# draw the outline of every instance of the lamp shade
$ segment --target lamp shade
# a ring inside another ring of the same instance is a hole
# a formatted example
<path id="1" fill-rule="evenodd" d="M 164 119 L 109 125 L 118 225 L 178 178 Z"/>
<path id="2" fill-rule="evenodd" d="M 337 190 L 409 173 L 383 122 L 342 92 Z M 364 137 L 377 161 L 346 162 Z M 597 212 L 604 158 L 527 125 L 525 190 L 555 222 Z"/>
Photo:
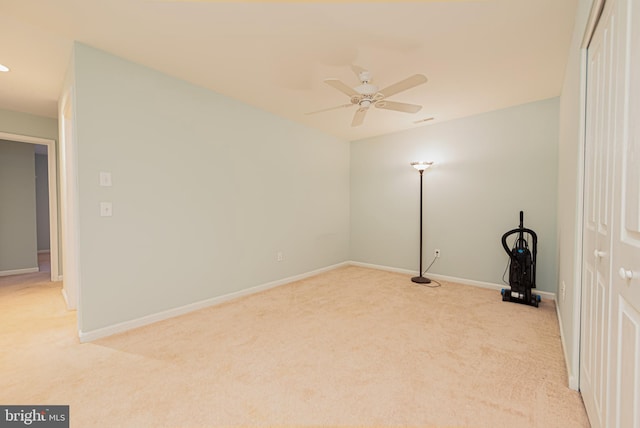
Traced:
<path id="1" fill-rule="evenodd" d="M 414 168 L 420 171 L 423 171 L 431 166 L 434 163 L 431 161 L 415 161 L 410 163 Z"/>

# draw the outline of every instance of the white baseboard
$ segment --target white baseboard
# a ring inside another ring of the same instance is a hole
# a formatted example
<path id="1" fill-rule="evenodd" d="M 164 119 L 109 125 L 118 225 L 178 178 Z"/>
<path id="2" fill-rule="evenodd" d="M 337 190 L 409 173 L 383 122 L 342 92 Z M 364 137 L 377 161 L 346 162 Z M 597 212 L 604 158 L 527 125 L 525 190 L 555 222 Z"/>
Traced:
<path id="1" fill-rule="evenodd" d="M 304 279 L 332 270 L 349 265 L 348 261 L 315 270 L 305 273 L 270 282 L 243 290 L 216 297 L 174 308 L 158 313 L 127 321 L 113 325 L 89 331 L 79 331 L 79 336 L 81 343 L 90 342 L 102 338 L 134 329 L 160 321 L 186 314 L 191 312 L 220 304 L 235 299 Z"/>
<path id="2" fill-rule="evenodd" d="M 440 281 L 453 282 L 459 284 L 468 285 L 500 291 L 503 289 L 509 289 L 509 285 L 504 285 L 467 279 L 443 275 L 428 273 L 427 277 Z M 396 268 L 380 265 L 351 261 L 350 265 L 376 269 L 416 276 L 417 271 Z M 555 301 L 556 299 L 556 294 L 551 292 L 541 291 L 536 289 L 534 294 L 537 294 L 544 298 Z"/>
<path id="3" fill-rule="evenodd" d="M 113 325 L 89 331 L 79 331 L 80 342 L 90 342 L 102 338 L 182 315 L 201 309 L 213 306 L 242 297 L 314 276 L 332 270 L 349 265 L 375 269 L 410 275 L 415 275 L 415 271 L 385 266 L 352 261 L 347 261 L 305 273 L 270 282 L 246 289 L 182 306 Z M 498 291 L 509 286 L 436 274 L 429 274 L 428 277 L 438 280 L 491 289 Z M 541 297 L 555 301 L 555 293 L 536 291 Z M 66 301 L 68 297 L 63 292 Z"/>
<path id="4" fill-rule="evenodd" d="M 569 384 L 570 389 L 578 391 L 579 389 L 579 384 L 578 377 L 572 372 L 570 362 L 568 358 L 567 349 L 564 333 L 562 317 L 560 311 L 559 306 L 556 302 L 556 309 L 559 326 L 561 342 L 562 347 L 565 361 L 568 378 Z"/>
<path id="5" fill-rule="evenodd" d="M 380 265 L 366 263 L 353 261 L 349 261 L 349 265 L 367 268 L 382 270 L 392 272 L 405 274 L 410 275 L 415 275 L 416 272 L 414 271 L 403 269 Z"/>
<path id="6" fill-rule="evenodd" d="M 30 273 L 35 273 L 39 272 L 39 268 L 37 267 L 32 267 L 34 268 L 29 268 L 13 270 L 0 271 L 0 276 L 5 276 Z"/>

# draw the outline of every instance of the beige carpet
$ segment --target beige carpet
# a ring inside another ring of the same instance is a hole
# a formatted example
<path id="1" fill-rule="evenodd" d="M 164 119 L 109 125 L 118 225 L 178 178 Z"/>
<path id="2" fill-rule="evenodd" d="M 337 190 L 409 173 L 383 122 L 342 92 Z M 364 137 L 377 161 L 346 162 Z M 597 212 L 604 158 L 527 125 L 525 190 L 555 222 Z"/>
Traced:
<path id="1" fill-rule="evenodd" d="M 89 344 L 78 344 L 74 314 L 64 310 L 59 283 L 14 284 L 0 281 L 0 404 L 70 404 L 72 427 L 352 426 L 365 427 L 589 427 L 580 395 L 568 387 L 554 303 L 545 300 L 538 309 L 502 301 L 496 291 L 446 283 L 434 289 L 414 285 L 405 275 L 355 267 L 348 267 Z"/>

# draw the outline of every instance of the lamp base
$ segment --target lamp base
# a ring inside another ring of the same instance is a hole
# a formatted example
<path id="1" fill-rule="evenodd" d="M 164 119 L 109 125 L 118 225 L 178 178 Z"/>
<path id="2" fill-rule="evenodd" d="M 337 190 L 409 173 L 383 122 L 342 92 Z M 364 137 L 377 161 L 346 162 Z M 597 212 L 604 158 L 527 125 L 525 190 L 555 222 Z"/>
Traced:
<path id="1" fill-rule="evenodd" d="M 411 280 L 412 282 L 422 284 L 426 284 L 431 283 L 431 280 L 428 278 L 422 276 L 418 276 L 416 277 L 412 277 Z"/>

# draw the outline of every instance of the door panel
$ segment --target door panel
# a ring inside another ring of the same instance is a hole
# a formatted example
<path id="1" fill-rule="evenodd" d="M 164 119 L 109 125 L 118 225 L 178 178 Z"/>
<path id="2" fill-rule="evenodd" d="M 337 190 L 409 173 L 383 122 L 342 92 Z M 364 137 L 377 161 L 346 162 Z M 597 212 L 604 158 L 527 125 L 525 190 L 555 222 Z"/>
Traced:
<path id="1" fill-rule="evenodd" d="M 617 33 L 617 16 L 613 1 L 606 4 L 588 51 L 587 112 L 587 121 L 585 151 L 585 192 L 583 250 L 583 292 L 581 334 L 580 388 L 592 426 L 597 427 L 607 426 L 609 404 L 608 399 L 609 380 L 610 318 L 612 258 L 611 254 L 614 182 L 614 161 L 616 141 L 617 115 L 621 110 L 617 106 L 616 87 Z"/>
<path id="2" fill-rule="evenodd" d="M 580 387 L 592 426 L 599 427 L 640 428 L 640 119 L 640 2 L 632 0 L 607 0 L 588 50 L 587 107 L 585 153 L 585 185 L 583 271 L 583 290 L 580 361 Z"/>
<path id="3" fill-rule="evenodd" d="M 619 428 L 640 426 L 640 350 L 640 313 L 621 297 L 619 301 L 618 336 L 617 364 L 618 370 L 616 378 L 618 402 L 615 411 L 615 426 Z"/>
<path id="4" fill-rule="evenodd" d="M 618 125 L 621 137 L 621 144 L 617 152 L 615 162 L 617 173 L 614 216 L 617 226 L 612 246 L 614 275 L 612 285 L 612 292 L 616 303 L 612 308 L 612 319 L 616 321 L 611 349 L 612 363 L 612 382 L 610 393 L 612 402 L 610 424 L 615 427 L 640 427 L 640 221 L 640 123 L 638 119 L 640 112 L 640 6 L 631 0 L 618 0 L 618 8 L 621 21 L 619 51 L 624 53 L 619 68 L 619 80 L 623 83 L 619 95 L 624 111 Z"/>

